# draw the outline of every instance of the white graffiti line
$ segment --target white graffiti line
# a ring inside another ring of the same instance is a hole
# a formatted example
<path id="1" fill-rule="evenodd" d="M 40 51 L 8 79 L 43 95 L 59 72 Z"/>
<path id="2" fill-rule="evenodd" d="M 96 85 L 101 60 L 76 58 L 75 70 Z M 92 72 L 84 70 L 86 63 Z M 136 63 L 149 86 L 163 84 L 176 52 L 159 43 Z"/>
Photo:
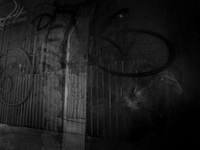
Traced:
<path id="1" fill-rule="evenodd" d="M 0 18 L 0 30 L 4 31 L 3 30 L 7 20 L 11 18 L 13 18 L 13 21 L 15 21 L 23 12 L 24 7 L 21 8 L 21 6 L 17 4 L 16 0 L 13 0 L 14 5 L 15 5 L 13 10 L 4 18 Z"/>
<path id="2" fill-rule="evenodd" d="M 17 13 L 14 14 L 14 20 L 12 21 L 14 21 L 23 13 L 24 7 L 20 8 L 20 4 L 19 6 L 19 8 L 17 12 Z"/>
<path id="3" fill-rule="evenodd" d="M 175 87 L 177 92 L 180 94 L 183 92 L 183 88 L 182 87 L 173 74 L 169 72 L 168 72 L 162 76 L 161 80 L 168 84 L 176 86 Z"/>

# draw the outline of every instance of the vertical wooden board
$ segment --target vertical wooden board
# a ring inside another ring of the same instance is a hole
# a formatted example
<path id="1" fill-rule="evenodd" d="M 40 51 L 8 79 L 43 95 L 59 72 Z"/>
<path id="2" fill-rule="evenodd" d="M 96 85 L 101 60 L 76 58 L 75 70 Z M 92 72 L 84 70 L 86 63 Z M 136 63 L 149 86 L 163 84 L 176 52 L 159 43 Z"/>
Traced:
<path id="1" fill-rule="evenodd" d="M 115 111 L 115 115 L 116 114 L 115 116 L 116 120 L 115 118 L 116 121 L 115 123 L 116 127 L 116 136 L 118 140 L 119 138 L 119 124 L 118 117 L 118 113 L 119 109 L 118 111 L 118 106 L 117 104 Z M 118 87 L 119 87 L 118 83 L 119 85 L 118 78 L 116 75 L 114 78 L 114 82 L 113 80 L 114 84 L 113 82 L 114 87 L 113 91 L 114 89 L 114 93 L 119 93 L 118 92 Z M 115 100 L 116 102 L 119 101 L 119 98 L 115 97 Z M 117 70 L 117 64 L 115 61 L 115 70 Z M 113 94 L 115 95 L 117 94 Z"/>
<path id="2" fill-rule="evenodd" d="M 85 73 L 83 77 L 83 82 L 84 80 L 83 84 L 84 86 L 83 85 L 84 93 L 84 97 L 83 95 L 84 100 L 84 104 L 83 111 L 84 109 L 84 114 L 83 118 L 86 119 L 86 108 L 87 106 L 86 105 L 87 101 L 86 103 L 87 95 L 87 89 L 88 85 L 87 87 L 88 82 L 87 84 L 88 72 L 87 73 L 88 68 L 87 65 L 85 68 Z"/>
<path id="3" fill-rule="evenodd" d="M 111 140 L 112 136 L 112 107 L 111 92 L 112 92 L 111 89 L 112 91 L 111 86 L 111 76 L 109 73 L 108 77 L 109 76 L 108 78 L 109 82 L 108 81 L 109 90 L 108 88 L 109 92 L 107 93 L 109 93 L 108 97 L 109 101 L 108 103 L 109 113 L 109 131 L 110 129 L 109 133 L 109 137 Z"/>
<path id="4" fill-rule="evenodd" d="M 71 81 L 72 79 L 71 74 L 71 70 L 68 71 L 70 72 L 65 74 L 68 74 L 65 76 L 68 76 L 68 81 L 66 81 L 67 85 L 66 86 L 67 89 L 64 90 L 66 90 L 65 93 L 67 93 L 65 100 L 66 102 L 66 110 L 67 114 L 66 112 L 66 117 L 67 119 L 70 115 L 70 106 L 71 108 L 69 101 L 70 101 L 71 93 Z"/>
<path id="5" fill-rule="evenodd" d="M 6 105 L 5 118 L 5 123 L 8 123 L 9 117 L 8 119 L 9 116 L 8 115 L 9 107 L 11 106 Z M 9 104 L 10 99 L 9 101 L 9 96 L 10 92 L 5 92 L 5 99 Z M 5 87 L 7 90 L 9 85 L 8 84 L 8 80 L 6 80 L 5 82 L 4 80 L 5 86 Z"/>
<path id="6" fill-rule="evenodd" d="M 25 95 L 24 90 L 24 82 L 25 84 L 24 79 L 24 75 L 21 75 L 21 82 L 20 80 L 21 84 L 20 86 L 21 86 L 20 90 L 21 88 L 20 95 L 21 96 L 20 101 L 22 101 L 23 100 Z M 22 122 L 23 120 L 22 121 L 23 117 L 22 119 L 23 113 L 23 105 L 19 105 L 19 126 L 23 126 Z"/>
<path id="7" fill-rule="evenodd" d="M 76 83 L 75 82 L 76 78 L 75 80 L 76 76 L 74 74 L 74 70 L 71 71 L 73 71 L 72 76 L 72 84 L 71 82 L 72 90 L 72 98 L 71 96 L 72 100 L 71 98 L 72 107 L 71 110 L 72 114 L 72 118 L 75 118 L 76 112 L 76 87 L 75 89 Z"/>
<path id="8" fill-rule="evenodd" d="M 93 94 L 93 81 L 92 83 L 93 79 L 93 72 L 92 67 L 91 65 L 89 69 L 88 73 L 89 71 L 89 76 L 87 81 L 91 84 L 90 85 L 88 88 L 90 88 L 86 91 L 88 91 L 87 103 L 88 105 L 87 109 L 88 127 L 87 129 L 91 136 L 93 136 L 93 106 L 92 108 L 93 104 L 92 100 Z"/>
<path id="9" fill-rule="evenodd" d="M 41 103 L 42 101 L 41 105 L 42 104 L 41 108 L 42 112 L 42 128 L 45 129 L 45 119 L 44 115 L 45 111 L 44 112 L 45 108 L 45 103 L 46 105 L 45 97 L 43 93 L 43 89 L 45 82 L 44 84 L 45 80 L 45 75 L 46 74 L 42 73 L 42 78 L 41 76 L 42 80 L 41 91 Z"/>
<path id="10" fill-rule="evenodd" d="M 18 89 L 16 95 L 16 103 L 19 103 L 22 99 L 22 81 L 21 76 L 18 76 Z M 20 124 L 20 114 L 21 112 L 20 105 L 18 106 L 16 106 L 16 116 L 17 114 L 16 121 L 16 125 L 19 126 Z"/>
<path id="11" fill-rule="evenodd" d="M 69 85 L 68 87 L 70 78 L 69 75 L 68 71 L 69 73 L 69 71 L 70 70 L 66 71 L 65 80 L 65 86 L 64 87 L 66 91 L 64 91 L 64 95 L 63 106 L 64 104 L 63 111 L 63 122 L 68 116 L 68 103 L 69 89 Z"/>
<path id="12" fill-rule="evenodd" d="M 25 104 L 24 109 L 24 126 L 28 126 L 28 116 L 29 110 L 29 106 L 30 96 L 29 98 Z M 27 95 L 29 82 L 28 78 L 29 80 L 27 73 L 25 77 L 26 77 L 25 81 L 26 79 L 25 88 L 25 92 Z"/>
<path id="13" fill-rule="evenodd" d="M 38 74 L 34 75 L 36 76 L 35 81 L 36 79 L 35 84 L 36 84 L 34 93 L 33 92 L 34 96 L 34 103 L 33 103 L 35 108 L 35 112 L 34 117 L 35 115 L 34 119 L 35 117 L 35 122 L 34 120 L 35 124 L 34 126 L 35 128 L 39 128 L 38 125 L 38 120 L 39 122 L 38 117 L 38 98 L 36 94 L 35 93 L 37 93 L 37 92 L 39 88 L 39 79 Z"/>
<path id="14" fill-rule="evenodd" d="M 12 86 L 12 88 L 10 92 L 9 93 L 9 103 L 12 103 L 13 99 L 12 95 L 13 97 L 13 95 L 14 81 L 14 79 L 12 84 L 11 82 L 9 86 Z M 11 124 L 12 120 L 12 115 L 13 107 L 9 107 L 8 112 L 8 116 L 9 116 L 8 120 L 8 124 Z M 13 77 L 12 78 L 13 80 Z"/>
<path id="15" fill-rule="evenodd" d="M 42 79 L 41 78 L 41 74 L 38 74 L 38 88 L 36 94 L 37 94 L 37 98 L 38 100 L 37 99 L 38 105 L 38 113 L 39 111 L 38 118 L 38 128 L 41 129 L 42 127 L 42 120 L 41 105 L 41 100 L 42 102 L 41 93 L 41 85 L 42 87 L 41 83 Z"/>
<path id="16" fill-rule="evenodd" d="M 49 123 L 50 123 L 50 130 L 53 131 L 54 130 L 53 126 L 54 120 L 54 114 L 52 113 L 55 113 L 50 109 L 52 109 L 51 106 L 52 108 L 51 103 L 52 103 L 51 100 L 54 100 L 49 97 L 49 110 L 51 110 L 50 113 L 51 111 L 51 119 Z M 52 75 L 54 74 L 51 72 L 50 72 L 49 76 Z M 52 92 L 55 90 L 53 89 L 55 88 L 51 87 L 52 88 Z M 51 94 L 50 93 L 50 95 L 51 95 Z"/>
<path id="17" fill-rule="evenodd" d="M 17 86 L 18 80 L 17 82 L 17 77 L 15 76 L 13 76 L 13 85 L 14 83 L 13 93 L 11 94 L 12 98 L 12 102 L 14 105 L 16 97 Z M 12 111 L 11 120 L 11 124 L 13 124 L 14 126 L 15 122 L 15 107 L 12 107 Z"/>
<path id="18" fill-rule="evenodd" d="M 30 94 L 29 99 L 27 102 L 27 108 L 28 106 L 27 110 L 28 108 L 27 117 L 27 124 L 26 122 L 27 126 L 31 126 L 31 122 L 32 118 L 31 119 L 32 115 L 31 117 L 32 111 L 31 103 L 32 99 L 32 94 Z M 30 85 L 30 77 L 32 76 L 29 75 L 27 75 L 27 87 L 31 86 Z M 33 84 L 32 86 L 32 93 L 33 91 Z M 33 77 L 33 81 L 34 79 L 34 75 L 31 77 Z M 34 85 L 34 82 L 33 83 Z"/>
<path id="19" fill-rule="evenodd" d="M 21 109 L 22 114 L 21 119 L 21 126 L 24 126 L 25 122 L 24 123 L 25 117 L 25 112 L 26 114 L 25 110 L 26 106 L 26 101 L 22 106 L 22 111 Z M 26 78 L 26 74 L 24 74 L 23 77 L 23 99 L 25 97 L 26 93 L 26 82 L 27 82 Z"/>
<path id="20" fill-rule="evenodd" d="M 80 72 L 81 68 L 80 67 L 79 73 L 80 71 L 79 75 L 79 79 L 78 77 L 79 87 L 80 85 L 79 89 L 80 87 L 79 93 L 79 97 L 78 110 L 78 115 L 79 113 L 78 118 L 82 118 L 83 110 L 82 108 L 83 104 L 82 93 L 83 95 L 82 91 L 83 93 L 82 86 L 82 72 Z"/>
<path id="21" fill-rule="evenodd" d="M 102 72 L 102 89 L 103 95 L 102 93 L 103 103 L 103 107 L 106 108 L 106 101 L 105 98 L 106 100 L 105 90 L 105 86 L 106 86 L 105 82 L 104 78 L 105 80 L 105 72 Z M 102 125 L 103 130 L 102 128 L 103 132 L 102 130 L 103 133 L 102 134 L 104 138 L 106 134 L 106 113 L 101 112 L 103 113 L 103 122 L 102 120 L 103 126 Z"/>
<path id="22" fill-rule="evenodd" d="M 29 122 L 29 126 L 32 127 L 33 127 L 34 117 L 34 111 L 33 107 L 34 95 L 33 93 L 35 92 L 35 75 L 32 76 L 33 78 L 32 87 L 32 91 L 29 98 L 29 119 L 28 117 Z M 29 74 L 28 73 L 28 78 L 29 84 L 28 85 L 32 84 L 30 82 L 31 75 Z"/>

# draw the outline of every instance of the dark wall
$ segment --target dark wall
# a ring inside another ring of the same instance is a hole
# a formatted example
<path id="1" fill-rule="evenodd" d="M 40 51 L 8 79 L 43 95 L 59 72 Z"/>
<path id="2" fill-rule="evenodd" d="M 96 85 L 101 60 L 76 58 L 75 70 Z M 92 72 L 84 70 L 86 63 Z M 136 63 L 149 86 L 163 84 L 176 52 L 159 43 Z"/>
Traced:
<path id="1" fill-rule="evenodd" d="M 199 21 L 200 17 L 199 10 L 199 1 L 194 1 L 190 2 L 186 1 L 173 1 L 161 0 L 163 1 L 155 0 L 149 1 L 145 0 L 135 1 L 128 0 L 124 1 L 120 0 L 112 3 L 116 8 L 128 7 L 130 11 L 125 20 L 126 24 L 124 29 L 131 28 L 137 28 L 150 30 L 161 34 L 168 38 L 168 39 L 174 46 L 176 53 L 176 59 L 172 65 L 162 73 L 158 75 L 158 78 L 152 80 L 151 78 L 146 80 L 146 85 L 144 84 L 143 88 L 147 88 L 149 92 L 153 87 L 155 93 L 162 91 L 158 101 L 162 101 L 162 104 L 155 105 L 154 110 L 162 113 L 162 115 L 166 113 L 166 118 L 158 118 L 153 121 L 153 116 L 150 115 L 150 122 L 154 124 L 149 125 L 149 121 L 140 122 L 143 115 L 137 113 L 131 110 L 125 102 L 116 100 L 115 98 L 111 98 L 113 103 L 113 112 L 120 108 L 124 107 L 126 115 L 122 114 L 121 124 L 123 123 L 122 119 L 126 118 L 125 124 L 127 124 L 127 129 L 130 133 L 126 136 L 130 136 L 129 140 L 132 139 L 133 147 L 138 143 L 137 147 L 140 148 L 147 144 L 147 149 L 164 149 L 191 148 L 198 144 L 199 140 L 198 134 L 199 132 L 198 125 L 199 127 L 199 105 L 200 107 L 199 98 L 199 87 L 198 83 L 199 79 L 199 49 L 200 48 L 199 41 L 200 36 L 199 31 Z M 126 88 L 122 89 L 128 93 L 130 100 L 131 98 L 131 93 L 135 86 L 136 80 L 130 78 L 125 82 Z M 156 100 L 150 91 L 147 96 L 149 98 L 147 103 L 149 106 L 150 100 L 154 104 Z M 162 83 L 160 79 L 167 76 L 167 82 Z M 148 81 L 151 80 L 154 82 L 154 86 L 149 86 Z M 172 74 L 173 80 L 169 80 L 170 75 L 165 73 L 167 72 Z M 176 89 L 180 86 L 181 91 L 178 95 Z M 159 126 L 160 122 L 161 124 L 160 129 L 155 131 L 154 129 Z M 113 91 L 113 97 L 117 97 L 117 93 Z M 96 148 L 99 147 L 94 145 L 90 147 Z M 156 47 L 157 43 L 151 43 Z M 116 80 L 112 83 L 116 86 Z M 96 76 L 92 76 L 97 80 Z M 103 90 L 99 90 L 101 94 Z M 162 123 L 162 119 L 166 120 Z M 104 111 L 105 115 L 107 110 Z M 143 113 L 146 113 L 142 110 Z"/>

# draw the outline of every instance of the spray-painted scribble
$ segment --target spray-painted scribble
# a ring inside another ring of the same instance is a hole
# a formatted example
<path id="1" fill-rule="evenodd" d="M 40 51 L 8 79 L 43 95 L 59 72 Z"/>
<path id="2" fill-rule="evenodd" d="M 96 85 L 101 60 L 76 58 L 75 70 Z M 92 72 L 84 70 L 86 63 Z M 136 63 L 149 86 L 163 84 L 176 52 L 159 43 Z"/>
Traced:
<path id="1" fill-rule="evenodd" d="M 183 92 L 183 88 L 182 87 L 175 77 L 172 72 L 166 71 L 162 72 L 164 73 L 159 74 L 159 76 L 154 79 L 148 84 L 144 86 L 137 84 L 139 85 L 133 86 L 129 85 L 129 89 L 133 89 L 134 87 L 134 91 L 130 90 L 125 91 L 124 94 L 123 98 L 127 104 L 127 106 L 131 108 L 134 111 L 139 111 L 137 110 L 141 107 L 146 107 L 147 110 L 149 110 L 153 111 L 154 109 L 152 106 L 153 103 L 156 103 L 156 98 L 154 98 L 155 102 L 148 100 L 149 98 L 150 97 L 163 94 L 166 94 L 163 92 L 166 92 L 164 88 L 161 88 L 161 86 L 170 87 L 172 87 L 168 90 L 173 91 L 174 95 L 180 96 Z M 153 93 L 153 90 L 157 90 L 156 93 Z M 156 82 L 157 88 L 154 87 L 155 85 Z M 138 88 L 136 87 L 140 86 L 140 88 Z M 132 92 L 133 96 L 131 94 Z M 162 92 L 164 93 L 161 93 Z M 151 93 L 151 96 L 150 95 Z"/>
<path id="2" fill-rule="evenodd" d="M 28 100 L 32 90 L 33 82 L 33 70 L 31 62 L 28 56 L 22 49 L 18 48 L 9 48 L 6 52 L 1 55 L 0 56 L 0 62 L 3 67 L 3 71 L 1 75 L 2 81 L 1 79 L 0 95 L 2 104 L 3 103 L 10 106 L 18 106 L 23 104 Z M 14 84 L 14 80 L 20 80 L 22 81 L 18 84 L 25 84 L 25 82 L 29 82 L 27 89 L 28 89 L 26 93 L 24 94 L 20 93 L 15 93 L 13 94 L 18 96 L 17 97 L 13 96 L 14 97 L 11 97 L 16 99 L 13 101 L 8 100 L 4 97 L 6 93 L 7 94 L 11 94 L 13 88 L 17 86 L 17 85 Z M 17 79 L 16 77 L 13 77 L 13 75 L 23 75 L 25 71 L 26 72 L 30 75 L 29 76 L 25 78 L 22 77 Z M 20 63 L 20 59 L 24 58 L 27 64 L 26 66 L 23 65 L 25 68 L 22 69 L 22 64 Z M 6 88 L 6 89 L 2 87 L 2 83 L 6 83 L 9 84 L 9 82 L 5 82 L 8 80 L 10 81 L 10 86 Z M 15 68 L 7 68 L 8 64 L 10 64 L 10 66 L 13 64 L 18 64 L 19 66 Z M 26 80 L 28 79 L 29 81 Z"/>
<path id="3" fill-rule="evenodd" d="M 157 38 L 163 42 L 164 42 L 168 50 L 168 58 L 165 63 L 160 65 L 161 66 L 156 66 L 160 62 L 156 62 L 154 59 L 155 66 L 152 66 L 151 70 L 147 71 L 137 71 L 137 69 L 130 70 L 130 66 L 128 70 L 124 67 L 120 70 L 116 70 L 116 64 L 120 62 L 128 62 L 129 60 L 129 64 L 131 67 L 131 63 L 135 62 L 134 58 L 129 58 L 132 56 L 124 53 L 125 49 L 114 41 L 113 40 L 103 36 L 99 35 L 99 37 L 97 36 L 95 40 L 97 45 L 94 45 L 94 50 L 96 47 L 96 54 L 92 56 L 94 56 L 93 60 L 97 65 L 102 70 L 114 75 L 125 77 L 140 77 L 151 76 L 159 73 L 163 71 L 169 67 L 173 62 L 175 58 L 175 52 L 172 44 L 168 41 L 169 40 L 160 34 L 152 31 L 137 29 L 131 29 L 129 30 L 123 30 L 115 31 L 119 33 L 119 32 L 127 34 L 133 33 L 134 34 L 144 34 L 147 36 L 151 36 L 155 38 Z M 114 49 L 118 49 L 113 52 L 113 53 L 117 55 L 119 56 L 114 58 L 112 57 L 111 59 L 111 54 L 107 59 L 106 56 L 105 51 L 102 47 L 103 40 L 107 42 L 114 47 L 112 48 Z M 101 31 L 99 34 L 103 31 L 99 30 Z M 99 38 L 100 36 L 101 38 L 100 40 Z M 146 62 L 147 64 L 150 62 Z"/>
<path id="4" fill-rule="evenodd" d="M 17 3 L 16 0 L 13 0 L 14 5 L 15 5 L 13 10 L 4 18 L 0 18 L 0 30 L 4 31 L 2 30 L 4 30 L 4 26 L 7 24 L 9 19 L 13 19 L 12 20 L 13 23 L 23 12 L 24 7 L 21 7 L 20 4 Z"/>
<path id="5" fill-rule="evenodd" d="M 47 3 L 42 3 L 35 7 L 39 7 L 47 5 L 52 6 L 53 8 L 52 10 L 53 14 L 49 13 L 47 13 L 41 14 L 36 17 L 32 20 L 32 24 L 37 23 L 35 22 L 39 21 L 37 25 L 36 31 L 38 32 L 42 30 L 47 29 L 49 31 L 53 30 L 57 28 L 62 28 L 66 26 L 55 24 L 56 18 L 58 15 L 62 14 L 66 14 L 70 15 L 70 20 L 68 26 L 68 28 L 71 28 L 76 26 L 78 22 L 78 20 L 80 13 L 80 8 L 86 6 L 90 4 L 92 2 L 83 2 L 79 4 L 70 5 L 70 4 L 65 5 L 61 5 L 54 1 L 53 4 Z M 49 21 L 45 21 L 46 23 L 42 25 L 43 19 L 47 19 Z"/>

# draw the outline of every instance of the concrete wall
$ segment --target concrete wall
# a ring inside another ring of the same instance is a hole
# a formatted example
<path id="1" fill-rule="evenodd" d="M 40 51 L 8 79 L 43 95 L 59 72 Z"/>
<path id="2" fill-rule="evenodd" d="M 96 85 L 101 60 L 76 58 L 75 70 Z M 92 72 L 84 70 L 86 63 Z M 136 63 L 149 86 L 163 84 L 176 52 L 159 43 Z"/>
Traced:
<path id="1" fill-rule="evenodd" d="M 173 43 L 176 53 L 176 58 L 173 64 L 168 69 L 163 72 L 165 75 L 160 78 L 165 80 L 167 76 L 166 82 L 160 88 L 161 80 L 158 81 L 154 88 L 159 87 L 158 92 L 162 90 L 166 92 L 160 99 L 165 102 L 165 107 L 169 107 L 165 111 L 170 110 L 170 124 L 165 124 L 164 132 L 168 132 L 166 137 L 163 132 L 158 134 L 153 131 L 153 134 L 148 135 L 135 143 L 139 143 L 138 149 L 142 148 L 142 145 L 147 145 L 146 149 L 174 149 L 182 147 L 192 147 L 198 143 L 199 139 L 198 135 L 199 131 L 198 127 L 199 123 L 199 91 L 198 87 L 199 71 L 199 43 L 198 45 L 199 37 L 199 22 L 198 24 L 199 16 L 199 5 L 197 2 L 177 1 L 153 0 L 149 1 L 145 0 L 135 1 L 119 1 L 113 3 L 110 12 L 114 11 L 114 6 L 118 8 L 128 7 L 131 12 L 124 17 L 125 24 L 124 29 L 133 28 L 138 28 L 145 29 L 157 32 L 165 36 Z M 135 83 L 134 79 L 126 79 L 125 86 L 128 87 L 123 89 L 130 95 L 132 91 L 129 89 L 134 89 Z M 94 104 L 94 110 L 98 108 L 104 110 L 103 114 L 98 116 L 104 120 L 105 118 L 109 119 L 109 114 L 105 112 L 108 110 L 104 108 L 100 101 L 98 104 Z M 97 74 L 99 73 L 94 73 L 94 86 L 99 87 L 97 88 L 93 87 L 95 91 L 99 91 L 99 95 L 101 95 L 101 89 L 102 85 L 96 86 Z M 98 139 L 93 141 L 89 139 L 89 147 L 94 149 L 98 148 Z M 112 149 L 106 144 L 104 145 L 100 139 L 99 144 L 105 148 Z M 134 128 L 134 121 L 132 124 L 127 121 L 127 127 Z M 113 104 L 113 108 L 122 106 L 124 103 Z M 120 24 L 116 24 L 109 29 L 119 28 Z M 127 119 L 131 117 L 127 107 L 125 106 L 127 110 Z M 95 128 L 94 133 L 96 136 L 100 136 L 101 134 L 97 132 Z M 156 47 L 158 43 L 152 42 L 152 47 Z M 117 97 L 117 93 L 112 93 L 111 97 Z M 100 114 L 102 112 L 98 111 L 92 115 Z M 119 41 L 124 39 L 122 37 L 118 37 Z M 132 134 L 136 133 L 135 129 Z M 108 83 L 104 83 L 109 87 Z M 101 100 L 101 96 L 99 96 L 99 100 Z M 102 75 L 100 72 L 98 76 Z M 116 85 L 115 81 L 113 87 Z M 128 53 L 133 55 L 134 53 Z M 171 91 L 177 91 L 174 93 Z M 146 142 L 150 140 L 150 143 Z M 158 59 L 158 57 L 154 59 Z"/>

